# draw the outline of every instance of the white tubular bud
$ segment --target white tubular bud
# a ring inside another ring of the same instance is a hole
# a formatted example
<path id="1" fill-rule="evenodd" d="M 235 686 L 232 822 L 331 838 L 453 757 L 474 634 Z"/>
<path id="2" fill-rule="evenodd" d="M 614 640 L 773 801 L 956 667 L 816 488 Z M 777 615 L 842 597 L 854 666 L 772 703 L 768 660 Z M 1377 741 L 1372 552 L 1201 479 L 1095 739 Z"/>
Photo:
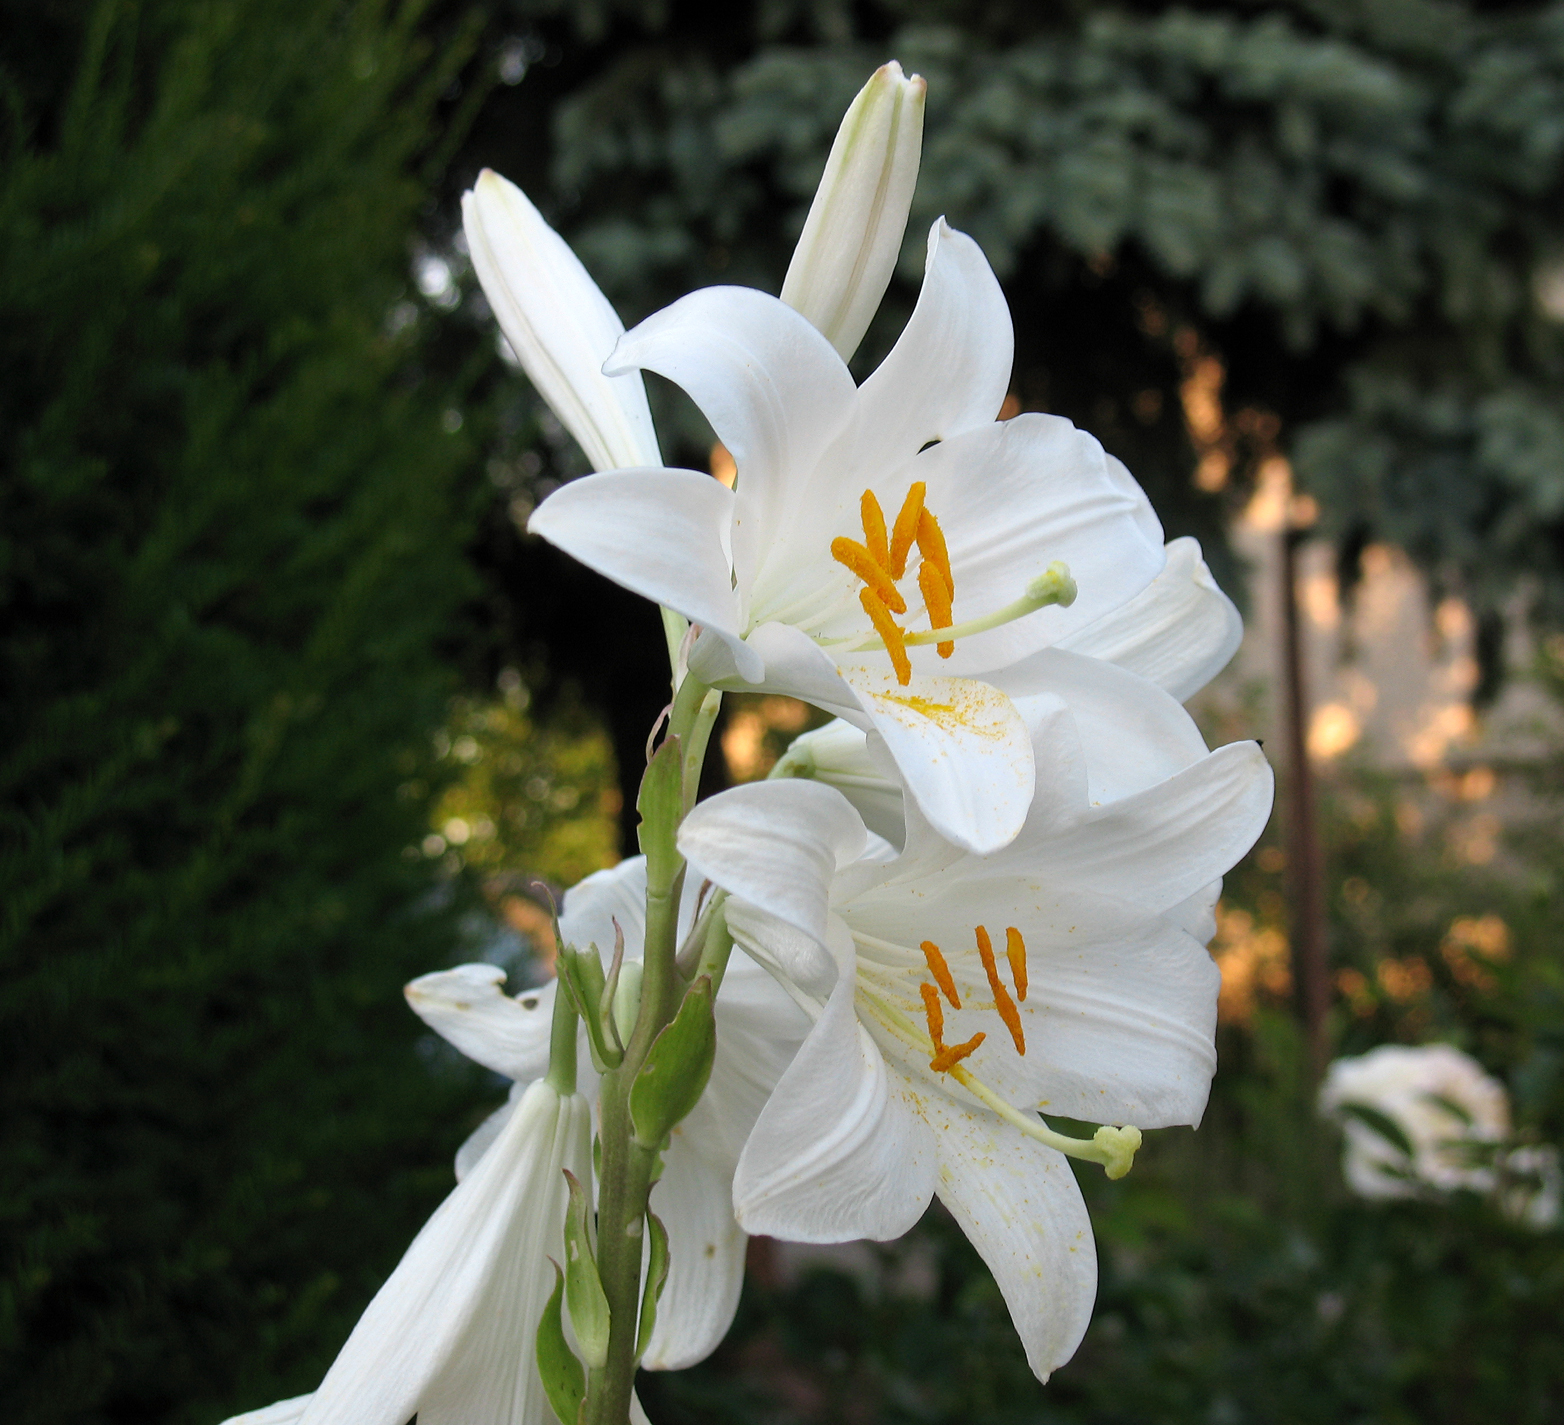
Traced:
<path id="1" fill-rule="evenodd" d="M 475 270 L 507 341 L 540 394 L 582 448 L 594 470 L 662 465 L 640 372 L 607 378 L 601 368 L 625 330 L 615 311 L 576 256 L 519 188 L 487 168 L 463 199 L 463 222 Z"/>
<path id="2" fill-rule="evenodd" d="M 906 77 L 894 60 L 878 69 L 850 106 L 839 129 L 782 288 L 781 299 L 803 315 L 832 342 L 845 361 L 854 353 L 887 287 L 899 253 L 919 167 L 926 86 L 921 76 Z"/>

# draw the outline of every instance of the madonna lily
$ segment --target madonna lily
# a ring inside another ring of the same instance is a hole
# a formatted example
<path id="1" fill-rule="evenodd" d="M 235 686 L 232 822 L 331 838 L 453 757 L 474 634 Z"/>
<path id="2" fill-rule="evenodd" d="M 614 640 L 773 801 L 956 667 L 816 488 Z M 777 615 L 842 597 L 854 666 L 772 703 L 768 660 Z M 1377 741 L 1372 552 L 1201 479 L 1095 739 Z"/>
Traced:
<path id="1" fill-rule="evenodd" d="M 316 1392 L 237 1418 L 252 1425 L 404 1425 L 415 1413 L 421 1425 L 550 1425 L 554 1417 L 537 1376 L 530 1344 L 555 1281 L 548 1257 L 562 1254 L 567 1169 L 587 1181 L 591 1166 L 589 1106 L 579 1094 L 562 1094 L 541 1080 L 527 1087 L 485 1154 L 436 1211 L 370 1304 Z"/>
<path id="2" fill-rule="evenodd" d="M 643 1365 L 651 1369 L 678 1369 L 704 1358 L 720 1342 L 732 1320 L 741 1288 L 747 1236 L 734 1219 L 731 1195 L 733 1173 L 742 1147 L 769 1093 L 809 1029 L 809 1021 L 762 968 L 737 956 L 716 998 L 717 1056 L 710 1083 L 694 1111 L 674 1130 L 662 1177 L 652 1191 L 651 1207 L 667 1227 L 671 1256 L 669 1275 Z M 465 1055 L 518 1083 L 512 1099 L 547 1070 L 555 983 L 511 997 L 501 989 L 505 973 L 492 965 L 470 965 L 421 977 L 407 987 L 408 1002 L 425 1021 Z M 566 894 L 559 927 L 568 944 L 610 952 L 622 932 L 627 962 L 639 959 L 644 931 L 645 861 L 638 856 L 586 879 Z M 485 1121 L 458 1153 L 457 1170 L 463 1178 L 482 1169 L 514 1109 L 509 1104 Z M 582 1033 L 578 1072 L 585 1094 L 595 1101 L 596 1079 Z M 685 906 L 687 923 L 696 893 L 692 889 Z"/>
<path id="3" fill-rule="evenodd" d="M 1019 831 L 1035 784 L 1030 742 L 1016 709 L 986 678 L 1024 656 L 1074 634 L 1134 598 L 1164 567 L 1161 530 L 1140 489 L 1096 441 L 1060 418 L 1034 414 L 996 421 L 1011 376 L 1012 330 L 1003 292 L 975 242 L 938 221 L 931 230 L 923 291 L 900 341 L 860 389 L 829 341 L 786 305 L 753 289 L 721 288 L 692 293 L 626 334 L 605 371 L 653 370 L 685 387 L 738 464 L 735 491 L 691 470 L 610 471 L 567 484 L 535 510 L 529 528 L 619 583 L 682 613 L 701 628 L 688 665 L 707 684 L 791 693 L 881 734 L 926 818 L 948 838 L 978 853 L 998 849 Z"/>
<path id="4" fill-rule="evenodd" d="M 859 816 L 835 788 L 791 778 L 735 788 L 695 808 L 678 835 L 688 861 L 729 891 L 727 922 L 741 947 L 774 971 L 817 1022 L 757 1121 L 734 1176 L 735 1212 L 747 1229 L 807 1242 L 893 1237 L 909 1229 L 937 1192 L 991 1267 L 1040 1379 L 1071 1355 L 1085 1329 L 1096 1282 L 1089 1223 L 1065 1155 L 1101 1162 L 1114 1177 L 1127 1169 L 1143 1128 L 1199 1122 L 1213 1072 L 1217 970 L 1203 946 L 1220 877 L 1256 839 L 1271 809 L 1271 775 L 1256 745 L 1242 742 L 1208 754 L 1193 723 L 1172 698 L 1135 675 L 1089 658 L 1050 649 L 1052 693 L 1027 710 L 1042 777 L 1022 833 L 1000 853 L 979 857 L 945 844 L 910 805 L 905 852 L 871 840 Z M 1055 1132 L 1038 1112 L 1107 1125 L 1086 1141 Z M 1148 735 L 1127 745 L 1121 730 L 1134 723 Z"/>

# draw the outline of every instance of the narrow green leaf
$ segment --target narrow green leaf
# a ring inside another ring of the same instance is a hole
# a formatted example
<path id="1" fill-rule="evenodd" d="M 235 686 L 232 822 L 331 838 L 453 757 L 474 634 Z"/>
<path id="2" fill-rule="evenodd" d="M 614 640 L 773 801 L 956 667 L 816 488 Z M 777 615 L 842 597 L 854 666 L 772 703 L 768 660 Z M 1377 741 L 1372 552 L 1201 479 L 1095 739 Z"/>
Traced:
<path id="1" fill-rule="evenodd" d="M 649 1256 L 639 1319 L 636 1352 L 637 1359 L 644 1355 L 655 1327 L 656 1309 L 666 1282 L 670 1263 L 668 1239 L 664 1225 L 655 1214 L 647 1212 L 647 1221 L 650 1229 Z"/>
<path id="2" fill-rule="evenodd" d="M 610 1329 L 610 1310 L 596 1265 L 592 1241 L 591 1210 L 586 1191 L 568 1168 L 564 1173 L 570 1190 L 565 1226 L 566 1265 L 565 1270 L 565 1296 L 582 1360 L 589 1369 L 601 1369 L 607 1358 Z"/>
<path id="3" fill-rule="evenodd" d="M 656 1037 L 630 1090 L 630 1113 L 637 1143 L 645 1149 L 657 1149 L 671 1130 L 692 1110 L 709 1080 L 715 1049 L 715 1030 L 710 976 L 702 976 L 689 988 L 675 1018 Z"/>
<path id="4" fill-rule="evenodd" d="M 563 1330 L 562 1309 L 564 1278 L 557 1264 L 551 1261 L 556 1273 L 556 1285 L 541 1317 L 536 1335 L 536 1354 L 539 1376 L 552 1409 L 562 1425 L 578 1425 L 581 1406 L 586 1392 L 585 1370 L 570 1349 Z"/>
<path id="5" fill-rule="evenodd" d="M 648 763 L 638 794 L 636 806 L 641 819 L 638 836 L 641 849 L 648 859 L 648 880 L 654 885 L 671 873 L 679 860 L 675 842 L 675 833 L 683 810 L 681 745 L 679 737 L 669 735 Z"/>

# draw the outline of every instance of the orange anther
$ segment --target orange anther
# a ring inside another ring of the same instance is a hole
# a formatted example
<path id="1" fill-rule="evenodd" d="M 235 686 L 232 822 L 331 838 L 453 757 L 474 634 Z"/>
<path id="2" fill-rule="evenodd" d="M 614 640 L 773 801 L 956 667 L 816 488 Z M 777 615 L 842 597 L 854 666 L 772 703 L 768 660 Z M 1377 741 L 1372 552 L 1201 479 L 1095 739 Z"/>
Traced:
<path id="1" fill-rule="evenodd" d="M 878 564 L 865 546 L 845 537 L 838 537 L 832 540 L 831 553 L 833 558 L 844 565 L 870 588 L 887 608 L 898 615 L 906 612 L 904 599 L 882 567 Z"/>
<path id="2" fill-rule="evenodd" d="M 950 599 L 943 577 L 932 562 L 924 561 L 919 568 L 918 581 L 930 619 L 931 627 L 935 629 L 952 627 L 952 619 Z M 950 657 L 956 645 L 951 641 L 943 641 L 936 646 L 940 657 Z"/>
<path id="3" fill-rule="evenodd" d="M 895 623 L 885 605 L 873 589 L 866 588 L 860 591 L 860 602 L 883 641 L 893 664 L 899 685 L 906 686 L 910 683 L 911 667 L 904 646 L 904 632 Z"/>
<path id="4" fill-rule="evenodd" d="M 921 943 L 921 948 L 926 958 L 931 973 L 953 1008 L 959 1010 L 961 1004 L 951 972 L 938 946 L 927 940 Z"/>
<path id="5" fill-rule="evenodd" d="M 1026 949 L 1022 935 L 1017 927 L 1007 927 L 1007 955 L 1016 989 L 1016 999 L 1022 1002 L 1026 1001 L 1028 986 L 1028 975 L 1026 959 Z"/>
<path id="6" fill-rule="evenodd" d="M 1024 1035 L 1018 1009 L 999 976 L 989 935 L 985 927 L 979 925 L 976 929 L 977 946 L 995 1001 L 995 1008 L 1009 1030 L 1018 1054 L 1025 1055 Z"/>
<path id="7" fill-rule="evenodd" d="M 917 536 L 926 488 L 925 482 L 915 482 L 911 486 L 895 521 L 890 543 L 890 560 L 889 569 L 893 578 L 900 579 L 905 572 L 908 555 Z"/>
<path id="8" fill-rule="evenodd" d="M 920 553 L 925 561 L 931 562 L 942 575 L 950 598 L 954 596 L 954 583 L 945 538 L 935 516 L 925 508 L 919 512 L 916 537 Z"/>
<path id="9" fill-rule="evenodd" d="M 973 1053 L 984 1041 L 987 1035 L 980 1031 L 967 1042 L 942 1049 L 930 1060 L 931 1070 L 942 1073 L 948 1071 L 961 1061 Z"/>
<path id="10" fill-rule="evenodd" d="M 870 555 L 881 569 L 889 571 L 890 561 L 887 531 L 883 513 L 876 497 L 871 490 L 865 490 L 861 498 L 861 515 L 865 536 L 865 545 Z"/>
<path id="11" fill-rule="evenodd" d="M 936 1053 L 943 1051 L 943 1012 L 938 991 L 935 986 L 926 982 L 921 982 L 920 989 L 925 1008 L 931 1042 Z"/>

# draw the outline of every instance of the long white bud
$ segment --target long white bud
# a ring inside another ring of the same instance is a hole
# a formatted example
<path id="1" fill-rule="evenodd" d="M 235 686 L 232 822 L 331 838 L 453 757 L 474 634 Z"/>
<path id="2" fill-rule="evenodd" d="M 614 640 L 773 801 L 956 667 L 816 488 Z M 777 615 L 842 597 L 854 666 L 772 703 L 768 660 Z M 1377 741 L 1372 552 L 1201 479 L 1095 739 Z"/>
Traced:
<path id="1" fill-rule="evenodd" d="M 607 378 L 600 370 L 625 330 L 615 311 L 576 256 L 519 188 L 487 168 L 463 199 L 463 221 L 475 270 L 507 340 L 539 393 L 582 448 L 594 470 L 662 465 L 640 372 Z"/>
<path id="2" fill-rule="evenodd" d="M 842 121 L 783 285 L 781 299 L 803 315 L 832 342 L 845 361 L 854 353 L 888 286 L 901 246 L 920 161 L 926 83 L 920 76 L 905 77 L 898 62 L 893 61 L 878 69 L 854 100 Z"/>

